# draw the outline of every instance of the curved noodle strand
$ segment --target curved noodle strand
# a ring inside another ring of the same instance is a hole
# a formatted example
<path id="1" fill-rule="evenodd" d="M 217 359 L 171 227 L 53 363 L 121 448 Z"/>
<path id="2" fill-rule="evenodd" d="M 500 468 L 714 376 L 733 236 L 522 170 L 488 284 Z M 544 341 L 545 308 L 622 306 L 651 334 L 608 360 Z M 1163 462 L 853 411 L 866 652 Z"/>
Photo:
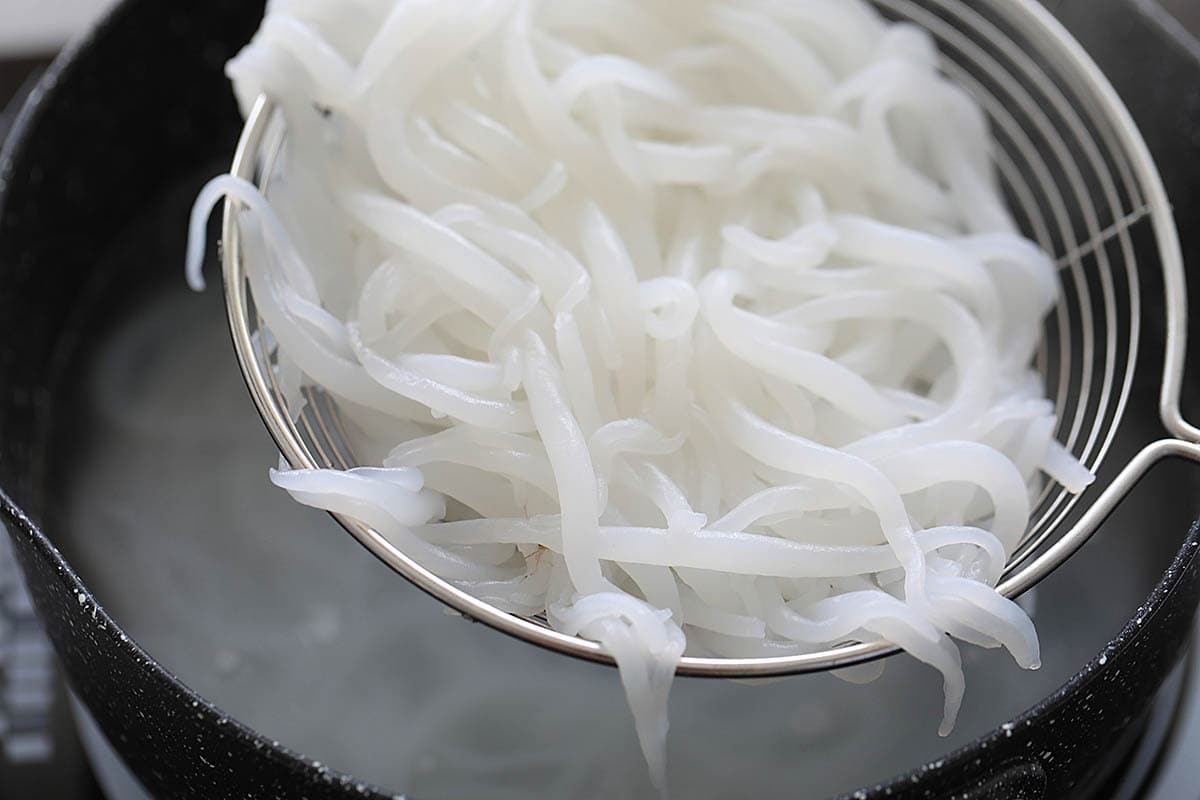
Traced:
<path id="1" fill-rule="evenodd" d="M 271 480 L 303 503 L 360 521 L 423 568 L 503 611 L 544 617 L 556 631 L 598 641 L 616 660 L 655 785 L 666 788 L 667 691 L 682 654 L 768 658 L 827 650 L 845 641 L 891 641 L 942 674 L 946 734 L 965 693 L 957 641 L 1007 649 L 1021 667 L 1036 668 L 1040 649 L 1031 619 L 993 588 L 1023 537 L 1044 484 L 1083 493 L 1093 476 L 1055 437 L 1054 407 L 1031 361 L 1060 288 L 1053 258 L 1016 233 L 992 162 L 995 148 L 982 108 L 941 72 L 934 39 L 914 25 L 889 23 L 864 0 L 354 0 L 269 2 L 260 33 L 226 68 L 243 111 L 266 92 L 287 129 L 263 186 L 221 175 L 200 192 L 190 221 L 186 279 L 201 289 L 206 221 L 221 199 L 236 203 L 242 264 L 263 329 L 254 333 L 290 418 L 302 425 L 307 392 L 320 389 L 332 400 L 363 464 L 351 470 L 272 470 Z"/>

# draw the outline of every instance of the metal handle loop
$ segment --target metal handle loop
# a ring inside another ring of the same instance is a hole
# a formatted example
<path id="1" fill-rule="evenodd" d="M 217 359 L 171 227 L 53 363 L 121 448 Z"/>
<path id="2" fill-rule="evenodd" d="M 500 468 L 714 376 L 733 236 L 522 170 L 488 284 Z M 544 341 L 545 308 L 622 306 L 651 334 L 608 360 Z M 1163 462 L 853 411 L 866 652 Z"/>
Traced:
<path id="1" fill-rule="evenodd" d="M 1134 487 L 1154 465 L 1167 458 L 1179 456 L 1200 464 L 1200 444 L 1178 439 L 1164 439 L 1152 443 L 1141 450 L 1091 504 L 1072 528 L 1061 536 L 1055 543 L 1019 572 L 998 585 L 997 590 L 1010 598 L 1020 595 L 1045 578 L 1085 544 Z"/>

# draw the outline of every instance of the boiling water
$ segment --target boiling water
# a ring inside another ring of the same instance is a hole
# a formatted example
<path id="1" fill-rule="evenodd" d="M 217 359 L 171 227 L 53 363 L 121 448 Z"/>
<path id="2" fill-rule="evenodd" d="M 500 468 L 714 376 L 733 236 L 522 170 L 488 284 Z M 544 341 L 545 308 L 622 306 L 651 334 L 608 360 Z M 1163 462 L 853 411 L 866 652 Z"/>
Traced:
<path id="1" fill-rule="evenodd" d="M 544 652 L 449 614 L 370 556 L 323 514 L 300 507 L 268 483 L 267 470 L 278 458 L 250 403 L 232 355 L 218 291 L 199 297 L 182 288 L 179 238 L 158 233 L 183 219 L 185 192 L 139 225 L 96 273 L 111 278 L 80 316 L 72 379 L 52 455 L 52 474 L 66 488 L 48 526 L 101 603 L 147 652 L 230 715 L 320 763 L 414 798 L 653 797 L 616 671 Z M 1024 674 L 1001 652 L 963 648 L 968 690 L 959 724 L 949 741 L 935 736 L 942 703 L 939 675 L 905 657 L 893 658 L 879 681 L 860 687 L 827 675 L 803 676 L 755 686 L 685 678 L 676 682 L 671 699 L 670 778 L 677 797 L 824 797 L 872 783 L 939 756 L 1026 709 L 1053 690 L 1101 648 L 1145 595 L 1184 527 L 1162 540 L 1105 534 L 1039 589 L 1037 615 L 1045 667 Z M 145 294 L 130 296 L 131 270 L 151 277 Z M 1121 569 L 1097 580 L 1105 563 Z"/>

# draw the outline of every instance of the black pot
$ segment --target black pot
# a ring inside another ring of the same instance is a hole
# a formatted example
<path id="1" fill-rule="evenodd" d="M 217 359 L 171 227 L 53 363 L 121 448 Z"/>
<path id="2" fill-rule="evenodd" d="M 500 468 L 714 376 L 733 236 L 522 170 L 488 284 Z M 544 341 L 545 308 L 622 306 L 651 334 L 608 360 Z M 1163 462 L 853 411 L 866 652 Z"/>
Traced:
<path id="1" fill-rule="evenodd" d="M 172 196 L 176 205 L 231 154 L 241 126 L 221 66 L 250 36 L 262 14 L 262 3 L 222 0 L 197 5 L 128 0 L 93 33 L 58 59 L 22 110 L 0 162 L 0 507 L 35 602 L 73 687 L 121 756 L 150 791 L 163 798 L 290 798 L 391 797 L 301 757 L 237 722 L 196 694 L 139 648 L 96 601 L 54 544 L 61 524 L 55 491 L 59 468 L 49 452 L 63 452 L 81 421 L 70 413 L 71 368 L 93 332 L 81 322 L 84 308 L 149 302 L 149 287 L 166 278 L 150 276 L 133 260 L 115 276 L 92 274 L 98 254 L 121 250 L 118 233 Z M 964 747 L 883 785 L 846 795 L 855 798 L 961 798 L 980 800 L 1101 797 L 1136 740 L 1165 679 L 1184 649 L 1200 590 L 1196 553 L 1200 540 L 1194 519 L 1196 476 L 1184 468 L 1157 471 L 1095 540 L 1065 568 L 1101 582 L 1112 570 L 1147 574 L 1129 608 L 1114 596 L 1112 608 L 1079 609 L 1080 626 L 1095 618 L 1126 620 L 1128 624 L 1073 677 L 1034 708 Z M 1114 0 L 1059 2 L 1057 11 L 1095 55 L 1129 104 L 1161 166 L 1181 222 L 1200 212 L 1200 170 L 1187 155 L 1200 122 L 1200 62 L 1132 4 Z M 1161 343 L 1150 337 L 1134 394 L 1142 407 L 1154 408 Z M 159 236 L 160 252 L 182 252 L 182 219 L 177 230 L 139 230 L 141 238 Z M 1185 255 L 1200 254 L 1200 234 L 1184 224 Z M 1156 419 L 1131 422 L 1147 440 L 1155 435 Z M 1146 276 L 1146 296 L 1161 296 L 1158 276 Z"/>

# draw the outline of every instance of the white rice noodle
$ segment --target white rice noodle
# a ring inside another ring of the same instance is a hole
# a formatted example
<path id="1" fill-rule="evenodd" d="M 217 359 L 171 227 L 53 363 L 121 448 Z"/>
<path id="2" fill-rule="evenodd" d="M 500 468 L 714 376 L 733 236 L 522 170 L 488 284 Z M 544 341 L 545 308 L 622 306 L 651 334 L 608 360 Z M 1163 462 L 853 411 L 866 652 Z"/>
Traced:
<path id="1" fill-rule="evenodd" d="M 1060 288 L 1052 258 L 1016 233 L 992 166 L 995 146 L 980 107 L 939 72 L 935 42 L 916 26 L 889 23 L 862 0 L 751 1 L 675 0 L 353 0 L 272 0 L 260 32 L 227 68 L 243 111 L 266 92 L 288 126 L 267 192 L 227 175 L 203 189 L 191 220 L 187 281 L 201 289 L 206 219 L 222 198 L 237 203 L 241 255 L 264 330 L 256 337 L 293 419 L 303 412 L 308 388 L 331 396 L 365 466 L 347 470 L 275 470 L 270 478 L 301 502 L 360 522 L 424 568 L 506 612 L 545 616 L 555 630 L 599 641 L 617 661 L 655 784 L 665 789 L 666 694 L 680 656 L 763 657 L 815 652 L 845 641 L 890 641 L 942 673 L 946 734 L 965 693 L 957 641 L 1007 649 L 1022 668 L 1037 668 L 1039 643 L 1027 614 L 992 588 L 1025 535 L 1035 501 L 1046 482 L 1083 493 L 1093 476 L 1054 436 L 1059 424 L 1032 361 Z M 875 665 L 848 677 L 876 677 Z"/>

